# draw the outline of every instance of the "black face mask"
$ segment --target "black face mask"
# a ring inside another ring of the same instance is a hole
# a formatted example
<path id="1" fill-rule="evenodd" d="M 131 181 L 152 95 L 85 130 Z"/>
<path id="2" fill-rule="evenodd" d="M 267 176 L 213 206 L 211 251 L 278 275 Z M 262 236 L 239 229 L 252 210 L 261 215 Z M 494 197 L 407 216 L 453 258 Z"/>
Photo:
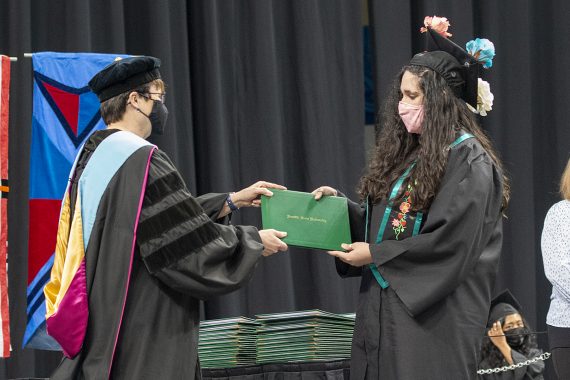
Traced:
<path id="1" fill-rule="evenodd" d="M 504 333 L 508 344 L 512 347 L 520 347 L 523 343 L 526 336 L 527 335 L 519 335 L 522 334 L 526 334 L 529 332 L 527 328 L 523 327 L 519 328 L 517 328 L 509 330 Z"/>
<path id="2" fill-rule="evenodd" d="M 142 111 L 138 108 L 135 109 L 145 116 L 150 120 L 152 129 L 150 134 L 159 135 L 163 135 L 165 126 L 168 116 L 168 110 L 164 103 L 158 100 L 149 99 L 153 101 L 153 107 L 149 115 L 147 115 Z"/>
<path id="3" fill-rule="evenodd" d="M 151 123 L 152 129 L 151 133 L 157 135 L 162 135 L 164 132 L 165 126 L 168 116 L 168 110 L 164 103 L 160 101 L 152 99 L 154 103 L 150 114 L 148 117 Z"/>

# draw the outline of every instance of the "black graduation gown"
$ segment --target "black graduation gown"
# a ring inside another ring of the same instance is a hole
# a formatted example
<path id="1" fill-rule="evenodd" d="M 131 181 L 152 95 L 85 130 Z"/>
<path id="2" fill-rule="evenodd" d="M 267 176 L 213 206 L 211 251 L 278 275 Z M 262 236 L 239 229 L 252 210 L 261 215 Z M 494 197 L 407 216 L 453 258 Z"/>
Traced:
<path id="1" fill-rule="evenodd" d="M 89 298 L 89 320 L 83 348 L 74 359 L 64 358 L 51 379 L 191 379 L 200 377 L 197 348 L 199 321 L 199 300 L 233 291 L 245 283 L 251 276 L 264 248 L 255 227 L 223 225 L 215 222 L 218 214 L 223 207 L 227 194 L 209 194 L 196 198 L 189 193 L 180 175 L 165 153 L 157 150 L 153 153 L 148 174 L 144 200 L 137 230 L 135 254 L 128 283 L 128 268 L 120 257 L 133 241 L 132 228 L 128 226 L 128 217 L 140 195 L 132 193 L 141 183 L 149 150 L 145 147 L 128 159 L 110 183 L 101 200 L 86 254 L 87 287 Z M 99 131 L 92 136 L 85 147 L 93 149 L 113 131 Z M 91 155 L 85 151 L 76 168 L 80 172 Z M 122 289 L 127 284 L 128 290 L 123 307 Z"/>
<path id="2" fill-rule="evenodd" d="M 538 361 L 526 366 L 504 372 L 483 375 L 479 375 L 479 380 L 544 380 L 543 374 L 545 367 L 544 361 Z M 514 364 L 525 362 L 527 359 L 531 359 L 541 355 L 543 353 L 541 349 L 530 349 L 528 356 L 512 348 L 511 353 Z M 483 359 L 480 364 L 480 369 L 487 369 L 494 368 L 497 366 L 493 366 L 485 359 Z M 505 360 L 499 367 L 509 365 Z"/>
<path id="3" fill-rule="evenodd" d="M 480 144 L 472 137 L 450 150 L 446 170 L 438 192 L 428 212 L 424 214 L 419 234 L 398 240 L 387 235 L 379 245 L 375 243 L 379 221 L 384 213 L 385 203 L 373 207 L 368 224 L 376 226 L 368 234 L 373 261 L 379 272 L 390 285 L 385 290 L 380 287 L 368 266 L 355 268 L 337 260 L 337 269 L 341 276 L 362 275 L 352 351 L 351 379 L 392 379 L 396 380 L 443 379 L 475 379 L 481 340 L 484 335 L 493 287 L 502 245 L 502 219 L 500 210 L 502 198 L 502 177 Z M 349 201 L 349 209 L 353 241 L 363 241 L 366 222 L 365 205 Z"/>

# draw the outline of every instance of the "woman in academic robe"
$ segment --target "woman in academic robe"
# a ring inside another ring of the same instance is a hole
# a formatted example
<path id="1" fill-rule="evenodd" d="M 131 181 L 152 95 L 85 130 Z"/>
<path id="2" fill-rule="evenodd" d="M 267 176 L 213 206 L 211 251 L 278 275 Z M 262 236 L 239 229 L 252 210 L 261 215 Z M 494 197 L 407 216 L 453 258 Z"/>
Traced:
<path id="1" fill-rule="evenodd" d="M 362 276 L 351 358 L 351 379 L 391 379 L 406 380 L 429 379 L 476 379 L 481 338 L 484 336 L 493 285 L 502 246 L 502 219 L 509 197 L 509 187 L 499 159 L 489 139 L 479 126 L 472 110 L 482 113 L 488 104 L 477 104 L 478 68 L 481 62 L 447 38 L 446 31 L 434 27 L 426 17 L 427 52 L 417 54 L 398 74 L 384 108 L 381 127 L 369 165 L 358 186 L 359 202 L 348 201 L 353 244 L 343 244 L 344 251 L 332 251 L 340 276 Z M 322 186 L 313 191 L 316 199 L 329 195 L 342 195 L 329 186 Z"/>

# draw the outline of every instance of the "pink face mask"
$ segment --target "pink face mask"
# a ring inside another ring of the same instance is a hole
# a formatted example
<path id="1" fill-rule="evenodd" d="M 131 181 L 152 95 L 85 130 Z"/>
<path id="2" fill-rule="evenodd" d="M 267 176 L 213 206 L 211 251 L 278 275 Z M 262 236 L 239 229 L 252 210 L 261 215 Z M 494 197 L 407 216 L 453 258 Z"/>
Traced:
<path id="1" fill-rule="evenodd" d="M 399 114 L 406 127 L 407 131 L 414 134 L 421 134 L 422 130 L 422 125 L 424 117 L 424 112 L 423 105 L 413 105 L 405 103 L 400 100 L 398 107 Z"/>

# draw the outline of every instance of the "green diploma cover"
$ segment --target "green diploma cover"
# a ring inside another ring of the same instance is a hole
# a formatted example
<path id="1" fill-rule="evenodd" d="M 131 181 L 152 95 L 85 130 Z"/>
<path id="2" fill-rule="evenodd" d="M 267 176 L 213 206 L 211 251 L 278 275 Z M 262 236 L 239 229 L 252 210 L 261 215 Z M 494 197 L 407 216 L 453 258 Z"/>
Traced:
<path id="1" fill-rule="evenodd" d="M 317 202 L 312 194 L 294 191 L 270 189 L 273 193 L 272 197 L 262 196 L 261 208 L 263 229 L 274 229 L 287 232 L 288 236 L 282 240 L 289 245 L 327 250 L 342 250 L 341 243 L 352 243 L 349 224 L 347 199 L 342 197 L 325 196 Z"/>

